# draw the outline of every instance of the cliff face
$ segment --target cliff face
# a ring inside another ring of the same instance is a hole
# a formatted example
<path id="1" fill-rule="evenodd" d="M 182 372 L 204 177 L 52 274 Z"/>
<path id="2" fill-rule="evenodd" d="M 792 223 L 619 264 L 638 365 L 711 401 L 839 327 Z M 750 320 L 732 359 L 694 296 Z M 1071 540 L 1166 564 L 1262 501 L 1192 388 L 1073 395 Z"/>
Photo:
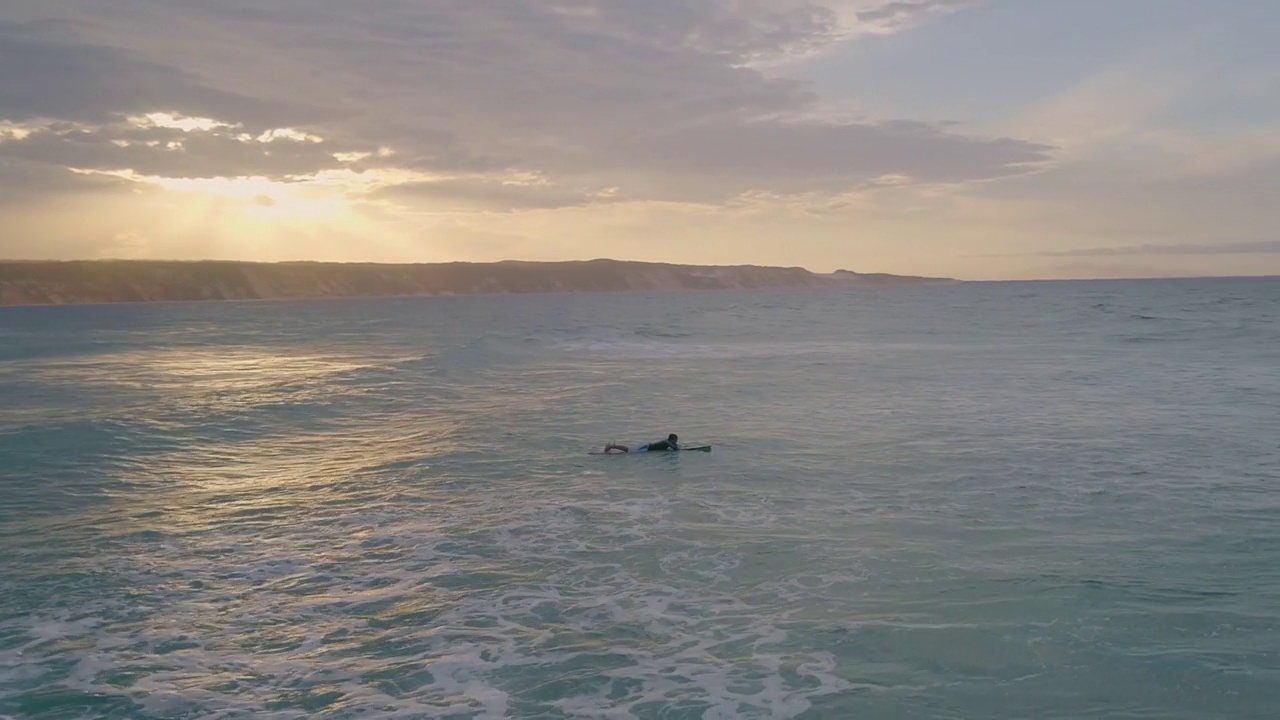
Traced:
<path id="1" fill-rule="evenodd" d="M 799 268 L 744 266 L 694 266 L 602 260 L 549 263 L 521 262 L 394 265 L 389 264 L 127 261 L 0 262 L 0 305 L 355 297 L 498 293 L 583 292 L 642 290 L 815 287 L 874 281 L 881 285 L 897 276 L 871 276 L 843 271 L 824 276 Z M 919 282 L 924 278 L 897 278 L 903 282 Z"/>

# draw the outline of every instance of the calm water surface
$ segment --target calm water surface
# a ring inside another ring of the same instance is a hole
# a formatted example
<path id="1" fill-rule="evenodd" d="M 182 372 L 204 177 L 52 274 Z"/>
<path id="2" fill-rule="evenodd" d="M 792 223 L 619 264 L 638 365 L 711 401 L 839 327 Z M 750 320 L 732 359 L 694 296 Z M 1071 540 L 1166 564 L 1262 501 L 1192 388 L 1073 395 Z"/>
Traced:
<path id="1" fill-rule="evenodd" d="M 966 285 L 814 292 L 716 292 L 0 309 L 0 715 L 15 718 L 1277 718 L 1280 704 L 1280 280 L 1220 280 Z M 601 458 L 586 454 L 606 443 L 657 440 L 671 431 L 714 452 Z"/>

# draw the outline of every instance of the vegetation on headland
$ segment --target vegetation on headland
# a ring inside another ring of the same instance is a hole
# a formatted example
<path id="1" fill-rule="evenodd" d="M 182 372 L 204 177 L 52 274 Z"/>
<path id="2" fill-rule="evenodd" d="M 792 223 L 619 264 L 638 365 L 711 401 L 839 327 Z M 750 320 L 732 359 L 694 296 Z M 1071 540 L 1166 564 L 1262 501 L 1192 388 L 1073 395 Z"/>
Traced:
<path id="1" fill-rule="evenodd" d="M 404 264 L 296 262 L 268 263 L 225 261 L 144 261 L 122 260 L 65 261 L 0 261 L 0 305 L 371 297 L 398 296 L 757 288 L 822 287 L 856 284 L 887 284 L 947 281 L 942 279 L 848 272 L 815 273 L 800 267 L 734 266 L 699 266 L 600 259 L 591 261 Z"/>

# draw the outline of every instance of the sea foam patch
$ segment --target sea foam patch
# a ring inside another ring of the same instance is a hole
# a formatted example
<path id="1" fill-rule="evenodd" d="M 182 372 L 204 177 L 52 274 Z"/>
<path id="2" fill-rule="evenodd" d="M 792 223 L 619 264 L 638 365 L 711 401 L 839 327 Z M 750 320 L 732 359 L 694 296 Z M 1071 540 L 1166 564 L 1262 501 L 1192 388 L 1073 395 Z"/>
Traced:
<path id="1" fill-rule="evenodd" d="M 286 523 L 266 543 L 227 542 L 227 532 L 247 538 L 259 532 L 251 527 L 202 525 L 198 532 L 155 547 L 145 563 L 118 559 L 109 570 L 133 584 L 137 600 L 127 606 L 105 603 L 92 618 L 55 614 L 19 620 L 11 627 L 26 637 L 23 660 L 51 667 L 70 664 L 71 672 L 19 675 L 15 658 L 0 658 L 7 686 L 33 681 L 70 693 L 108 694 L 154 718 L 199 711 L 210 716 L 289 716 L 273 709 L 280 702 L 321 712 L 487 717 L 557 711 L 573 717 L 646 716 L 659 707 L 702 712 L 704 717 L 779 717 L 801 712 L 816 698 L 845 688 L 832 672 L 830 657 L 791 642 L 784 627 L 788 607 L 743 600 L 733 589 L 733 573 L 744 564 L 741 551 L 710 547 L 678 526 L 673 498 L 601 492 L 529 501 L 517 510 L 488 494 L 468 505 L 451 506 L 462 514 L 415 516 L 401 507 L 372 508 L 329 524 Z M 712 514 L 721 523 L 766 521 L 761 512 Z M 380 669 L 411 662 L 419 669 L 385 678 Z M 29 691 L 7 697 L 19 706 L 33 701 Z"/>

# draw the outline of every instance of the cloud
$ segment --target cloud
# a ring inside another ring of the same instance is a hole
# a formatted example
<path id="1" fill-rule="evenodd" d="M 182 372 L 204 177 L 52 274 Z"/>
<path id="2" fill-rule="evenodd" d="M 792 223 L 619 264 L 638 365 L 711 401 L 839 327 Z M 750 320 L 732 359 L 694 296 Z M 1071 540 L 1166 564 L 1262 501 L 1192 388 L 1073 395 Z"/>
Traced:
<path id="1" fill-rule="evenodd" d="M 115 177 L 78 175 L 65 168 L 47 163 L 0 157 L 0 209 L 29 206 L 39 200 L 96 193 L 127 192 L 132 189 L 133 183 Z M 16 242 L 21 239 L 10 236 L 9 241 Z"/>
<path id="2" fill-rule="evenodd" d="M 1007 122 L 1005 131 L 1023 137 L 1040 138 L 1055 146 L 1058 165 L 1095 164 L 1130 184 L 1155 182 L 1172 183 L 1200 178 L 1218 179 L 1259 169 L 1271 172 L 1280 161 L 1280 125 L 1275 121 L 1276 69 L 1270 65 L 1260 68 L 1234 68 L 1215 51 L 1222 23 L 1247 22 L 1243 17 L 1228 16 L 1216 23 L 1204 23 L 1152 44 L 1135 43 L 1121 60 L 1107 65 L 1047 97 Z M 1241 41 L 1233 36 L 1230 43 L 1237 46 Z"/>
<path id="3" fill-rule="evenodd" d="M 1219 255 L 1272 254 L 1280 254 L 1280 241 L 1256 241 L 1254 242 L 1239 242 L 1192 244 L 1175 244 L 1169 245 L 1151 244 L 1111 247 L 1089 248 L 1037 253 L 1041 257 L 1097 257 Z"/>
<path id="4" fill-rule="evenodd" d="M 899 185 L 909 183 L 932 184 L 984 180 L 1027 172 L 1029 167 L 1045 162 L 1050 147 L 1005 139 L 983 139 L 952 134 L 933 125 L 900 121 L 882 123 L 767 121 L 701 126 L 642 138 L 626 147 L 625 158 L 648 157 L 664 178 L 698 177 L 697 185 L 710 191 L 710 200 L 760 190 L 783 193 L 826 192 L 836 195 L 879 178 L 894 177 Z M 770 181 L 763 188 L 757 181 L 766 175 Z"/>
<path id="5" fill-rule="evenodd" d="M 130 122 L 93 126 L 65 123 L 26 127 L 22 138 L 0 143 L 0 156 L 74 169 L 108 171 L 128 169 L 140 174 L 174 177 L 227 177 L 247 175 L 267 175 L 278 177 L 310 174 L 344 165 L 336 156 L 340 148 L 288 129 L 269 130 L 256 134 L 243 132 L 238 126 L 211 120 L 185 118 L 163 125 Z"/>
<path id="6" fill-rule="evenodd" d="M 65 39 L 50 31 L 48 22 L 17 23 L 0 21 L 0 67 L 5 68 L 4 82 L 0 84 L 0 119 L 15 123 L 46 118 L 85 123 L 104 122 L 119 114 L 180 108 L 190 116 L 231 112 L 242 122 L 289 124 L 281 119 L 297 116 L 269 99 L 251 97 L 212 87 L 190 70 L 168 64 L 164 58 L 150 58 L 130 48 L 111 47 L 91 41 Z"/>
<path id="7" fill-rule="evenodd" d="M 973 3 L 972 0 L 901 0 L 885 3 L 873 8 L 856 12 L 855 16 L 861 27 L 873 32 L 882 33 L 893 32 L 917 25 L 933 15 L 954 12 Z"/>
<path id="8" fill-rule="evenodd" d="M 892 120 L 812 119 L 822 103 L 805 85 L 751 68 L 753 61 L 808 52 L 874 26 L 884 32 L 963 4 L 943 1 L 855 3 L 853 25 L 844 22 L 849 4 L 774 0 L 562 0 L 555 2 L 476 3 L 469 0 L 385 0 L 375 14 L 359 4 L 280 0 L 265 5 L 185 0 L 121 0 L 108 4 L 74 0 L 38 11 L 27 5 L 0 29 L 0 53 L 7 77 L 0 89 L 0 121 L 19 124 L 50 119 L 75 126 L 0 142 L 0 152 L 25 160 L 69 167 L 188 177 L 261 175 L 281 179 L 351 165 L 358 169 L 389 168 L 459 178 L 456 183 L 407 187 L 391 195 L 400 200 L 442 195 L 483 197 L 478 206 L 515 208 L 592 202 L 608 187 L 621 199 L 723 202 L 745 192 L 840 193 L 878 176 L 893 175 L 929 183 L 957 183 L 1016 174 L 1048 157 L 1051 147 L 1009 138 L 972 138 L 942 127 Z M 503 184 L 510 173 L 536 173 L 547 181 L 536 190 Z M 147 127 L 120 125 L 127 117 L 161 118 Z M 237 138 L 276 139 L 269 148 Z"/>

